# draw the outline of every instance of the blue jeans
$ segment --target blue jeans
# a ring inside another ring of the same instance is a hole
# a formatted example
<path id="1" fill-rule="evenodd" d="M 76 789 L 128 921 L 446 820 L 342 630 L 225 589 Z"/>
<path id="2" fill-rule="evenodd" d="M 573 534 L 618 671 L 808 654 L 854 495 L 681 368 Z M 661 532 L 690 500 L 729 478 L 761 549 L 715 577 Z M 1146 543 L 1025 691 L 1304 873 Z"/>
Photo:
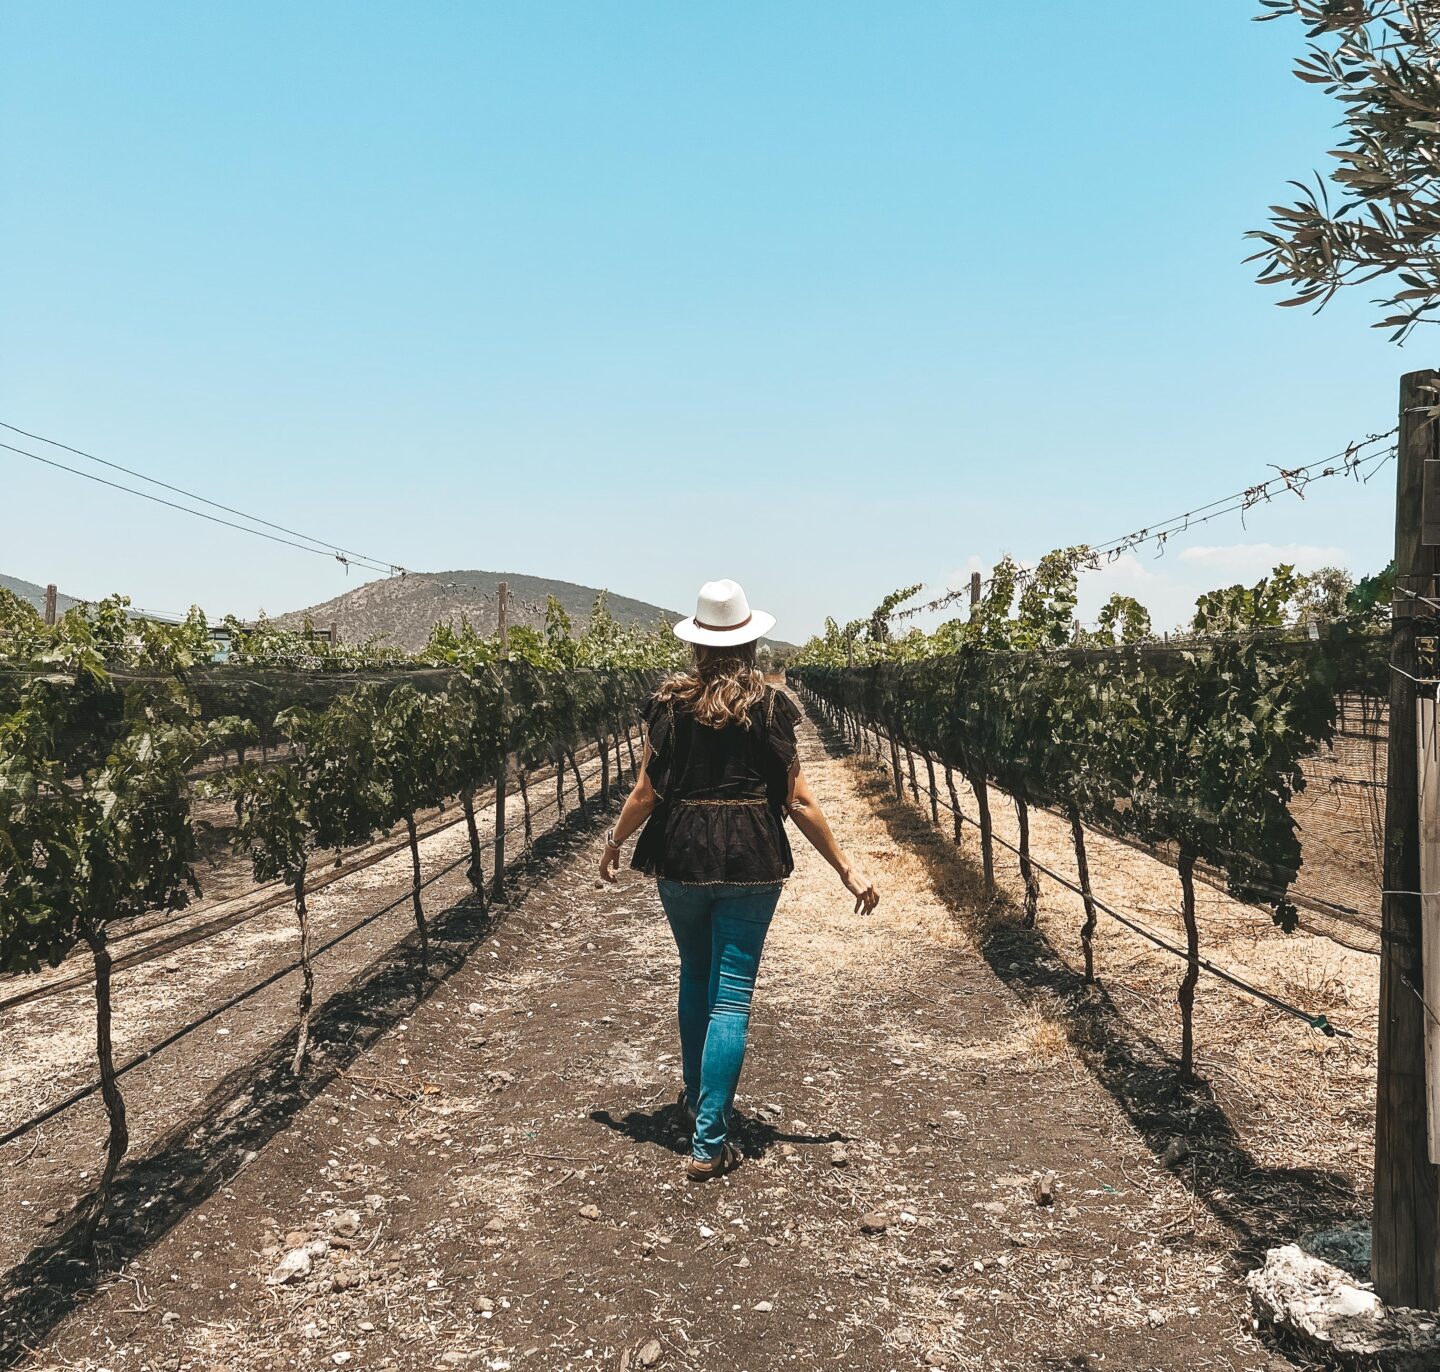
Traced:
<path id="1" fill-rule="evenodd" d="M 746 1049 L 750 1007 L 764 941 L 782 889 L 781 885 L 690 885 L 661 879 L 657 888 L 680 955 L 678 1010 L 684 1083 L 688 1102 L 697 1114 L 691 1153 L 701 1161 L 719 1155 L 728 1133 L 730 1113 Z"/>

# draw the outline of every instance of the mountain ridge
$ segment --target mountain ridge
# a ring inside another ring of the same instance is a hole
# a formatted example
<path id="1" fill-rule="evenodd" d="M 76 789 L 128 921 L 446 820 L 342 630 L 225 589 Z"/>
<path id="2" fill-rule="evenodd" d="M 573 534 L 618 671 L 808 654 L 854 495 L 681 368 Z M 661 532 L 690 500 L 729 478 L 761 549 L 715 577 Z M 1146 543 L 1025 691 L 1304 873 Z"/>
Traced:
<path id="1" fill-rule="evenodd" d="M 412 573 L 367 583 L 316 605 L 271 617 L 280 627 L 299 628 L 308 616 L 317 630 L 335 626 L 342 641 L 363 641 L 373 637 L 412 653 L 424 647 L 435 623 L 459 624 L 463 617 L 482 635 L 496 631 L 498 618 L 498 583 L 504 579 L 509 587 L 508 623 L 543 630 L 547 598 L 554 595 L 578 629 L 588 623 L 593 604 L 601 589 L 555 578 L 475 569 L 457 569 L 430 573 Z M 609 611 L 620 623 L 652 628 L 662 623 L 668 627 L 683 617 L 678 611 L 614 592 L 606 592 Z M 789 649 L 792 645 L 771 639 L 776 648 Z"/>

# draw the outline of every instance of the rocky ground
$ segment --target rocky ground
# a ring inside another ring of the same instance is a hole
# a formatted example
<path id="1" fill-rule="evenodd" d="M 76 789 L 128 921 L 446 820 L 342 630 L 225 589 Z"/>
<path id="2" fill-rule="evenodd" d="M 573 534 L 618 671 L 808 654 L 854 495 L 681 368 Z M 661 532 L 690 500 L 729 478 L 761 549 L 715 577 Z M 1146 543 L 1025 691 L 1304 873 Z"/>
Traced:
<path id="1" fill-rule="evenodd" d="M 522 894 L 493 918 L 461 900 L 437 918 L 433 978 L 419 984 L 408 948 L 381 955 L 323 1008 L 313 1079 L 300 1091 L 283 1080 L 283 1044 L 173 1113 L 170 1131 L 145 1145 L 121 1188 L 99 1278 L 72 1264 L 66 1222 L 38 1238 L 9 1274 L 0 1345 L 32 1367 L 97 1369 L 472 1368 L 875 1369 L 1278 1369 L 1296 1365 L 1252 1330 L 1242 1280 L 1258 1249 L 1364 1208 L 1332 1152 L 1306 1163 L 1306 1132 L 1287 1134 L 1286 1099 L 1233 1118 L 1215 1090 L 1179 1091 L 1166 1052 L 1168 983 L 1139 983 L 1153 1005 L 1128 1009 L 1079 988 L 1045 931 L 1018 930 L 1009 904 L 980 910 L 970 854 L 885 793 L 882 771 L 840 755 L 806 724 L 803 762 L 842 842 L 874 873 L 885 899 L 870 919 L 857 917 L 830 870 L 804 850 L 769 936 L 740 1106 L 746 1165 L 715 1184 L 686 1184 L 673 1015 L 674 955 L 652 885 L 636 877 L 597 891 L 593 831 L 552 840 Z M 31 1197 L 19 1145 L 0 1156 L 7 1213 Z M 1233 1047 L 1218 1039 L 1210 1050 L 1221 1072 L 1242 1076 Z M 1227 1002 L 1211 989 L 1201 1003 L 1223 1024 Z"/>

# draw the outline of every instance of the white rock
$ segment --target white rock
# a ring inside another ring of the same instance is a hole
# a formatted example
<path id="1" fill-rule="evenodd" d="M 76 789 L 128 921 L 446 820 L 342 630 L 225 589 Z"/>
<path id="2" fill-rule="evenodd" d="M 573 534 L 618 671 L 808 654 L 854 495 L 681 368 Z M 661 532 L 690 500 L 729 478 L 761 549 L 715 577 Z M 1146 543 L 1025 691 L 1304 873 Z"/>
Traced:
<path id="1" fill-rule="evenodd" d="M 1246 1282 L 1257 1315 L 1311 1344 L 1353 1358 L 1383 1358 L 1387 1365 L 1402 1369 L 1432 1368 L 1440 1364 L 1440 1328 L 1431 1314 L 1399 1307 L 1385 1307 L 1367 1283 L 1305 1252 L 1295 1244 L 1269 1250 L 1264 1265 L 1247 1275 Z"/>
<path id="2" fill-rule="evenodd" d="M 305 1247 L 289 1250 L 272 1271 L 267 1279 L 267 1285 L 278 1286 L 308 1276 L 312 1268 L 312 1259 Z"/>
<path id="3" fill-rule="evenodd" d="M 761 1300 L 754 1305 L 753 1310 L 758 1313 L 769 1313 L 773 1311 L 774 1307 L 772 1302 L 768 1300 Z"/>

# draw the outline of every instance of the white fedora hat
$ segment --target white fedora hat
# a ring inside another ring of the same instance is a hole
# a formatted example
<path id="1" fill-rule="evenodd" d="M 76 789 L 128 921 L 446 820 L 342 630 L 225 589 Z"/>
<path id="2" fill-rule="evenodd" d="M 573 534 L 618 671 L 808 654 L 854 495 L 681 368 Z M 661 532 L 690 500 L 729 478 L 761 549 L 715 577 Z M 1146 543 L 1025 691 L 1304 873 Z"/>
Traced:
<path id="1" fill-rule="evenodd" d="M 712 646 L 739 645 L 757 640 L 770 631 L 776 622 L 774 616 L 764 611 L 751 610 L 743 588 L 734 580 L 723 579 L 705 583 L 699 590 L 695 615 L 675 625 L 673 631 L 683 641 Z"/>

